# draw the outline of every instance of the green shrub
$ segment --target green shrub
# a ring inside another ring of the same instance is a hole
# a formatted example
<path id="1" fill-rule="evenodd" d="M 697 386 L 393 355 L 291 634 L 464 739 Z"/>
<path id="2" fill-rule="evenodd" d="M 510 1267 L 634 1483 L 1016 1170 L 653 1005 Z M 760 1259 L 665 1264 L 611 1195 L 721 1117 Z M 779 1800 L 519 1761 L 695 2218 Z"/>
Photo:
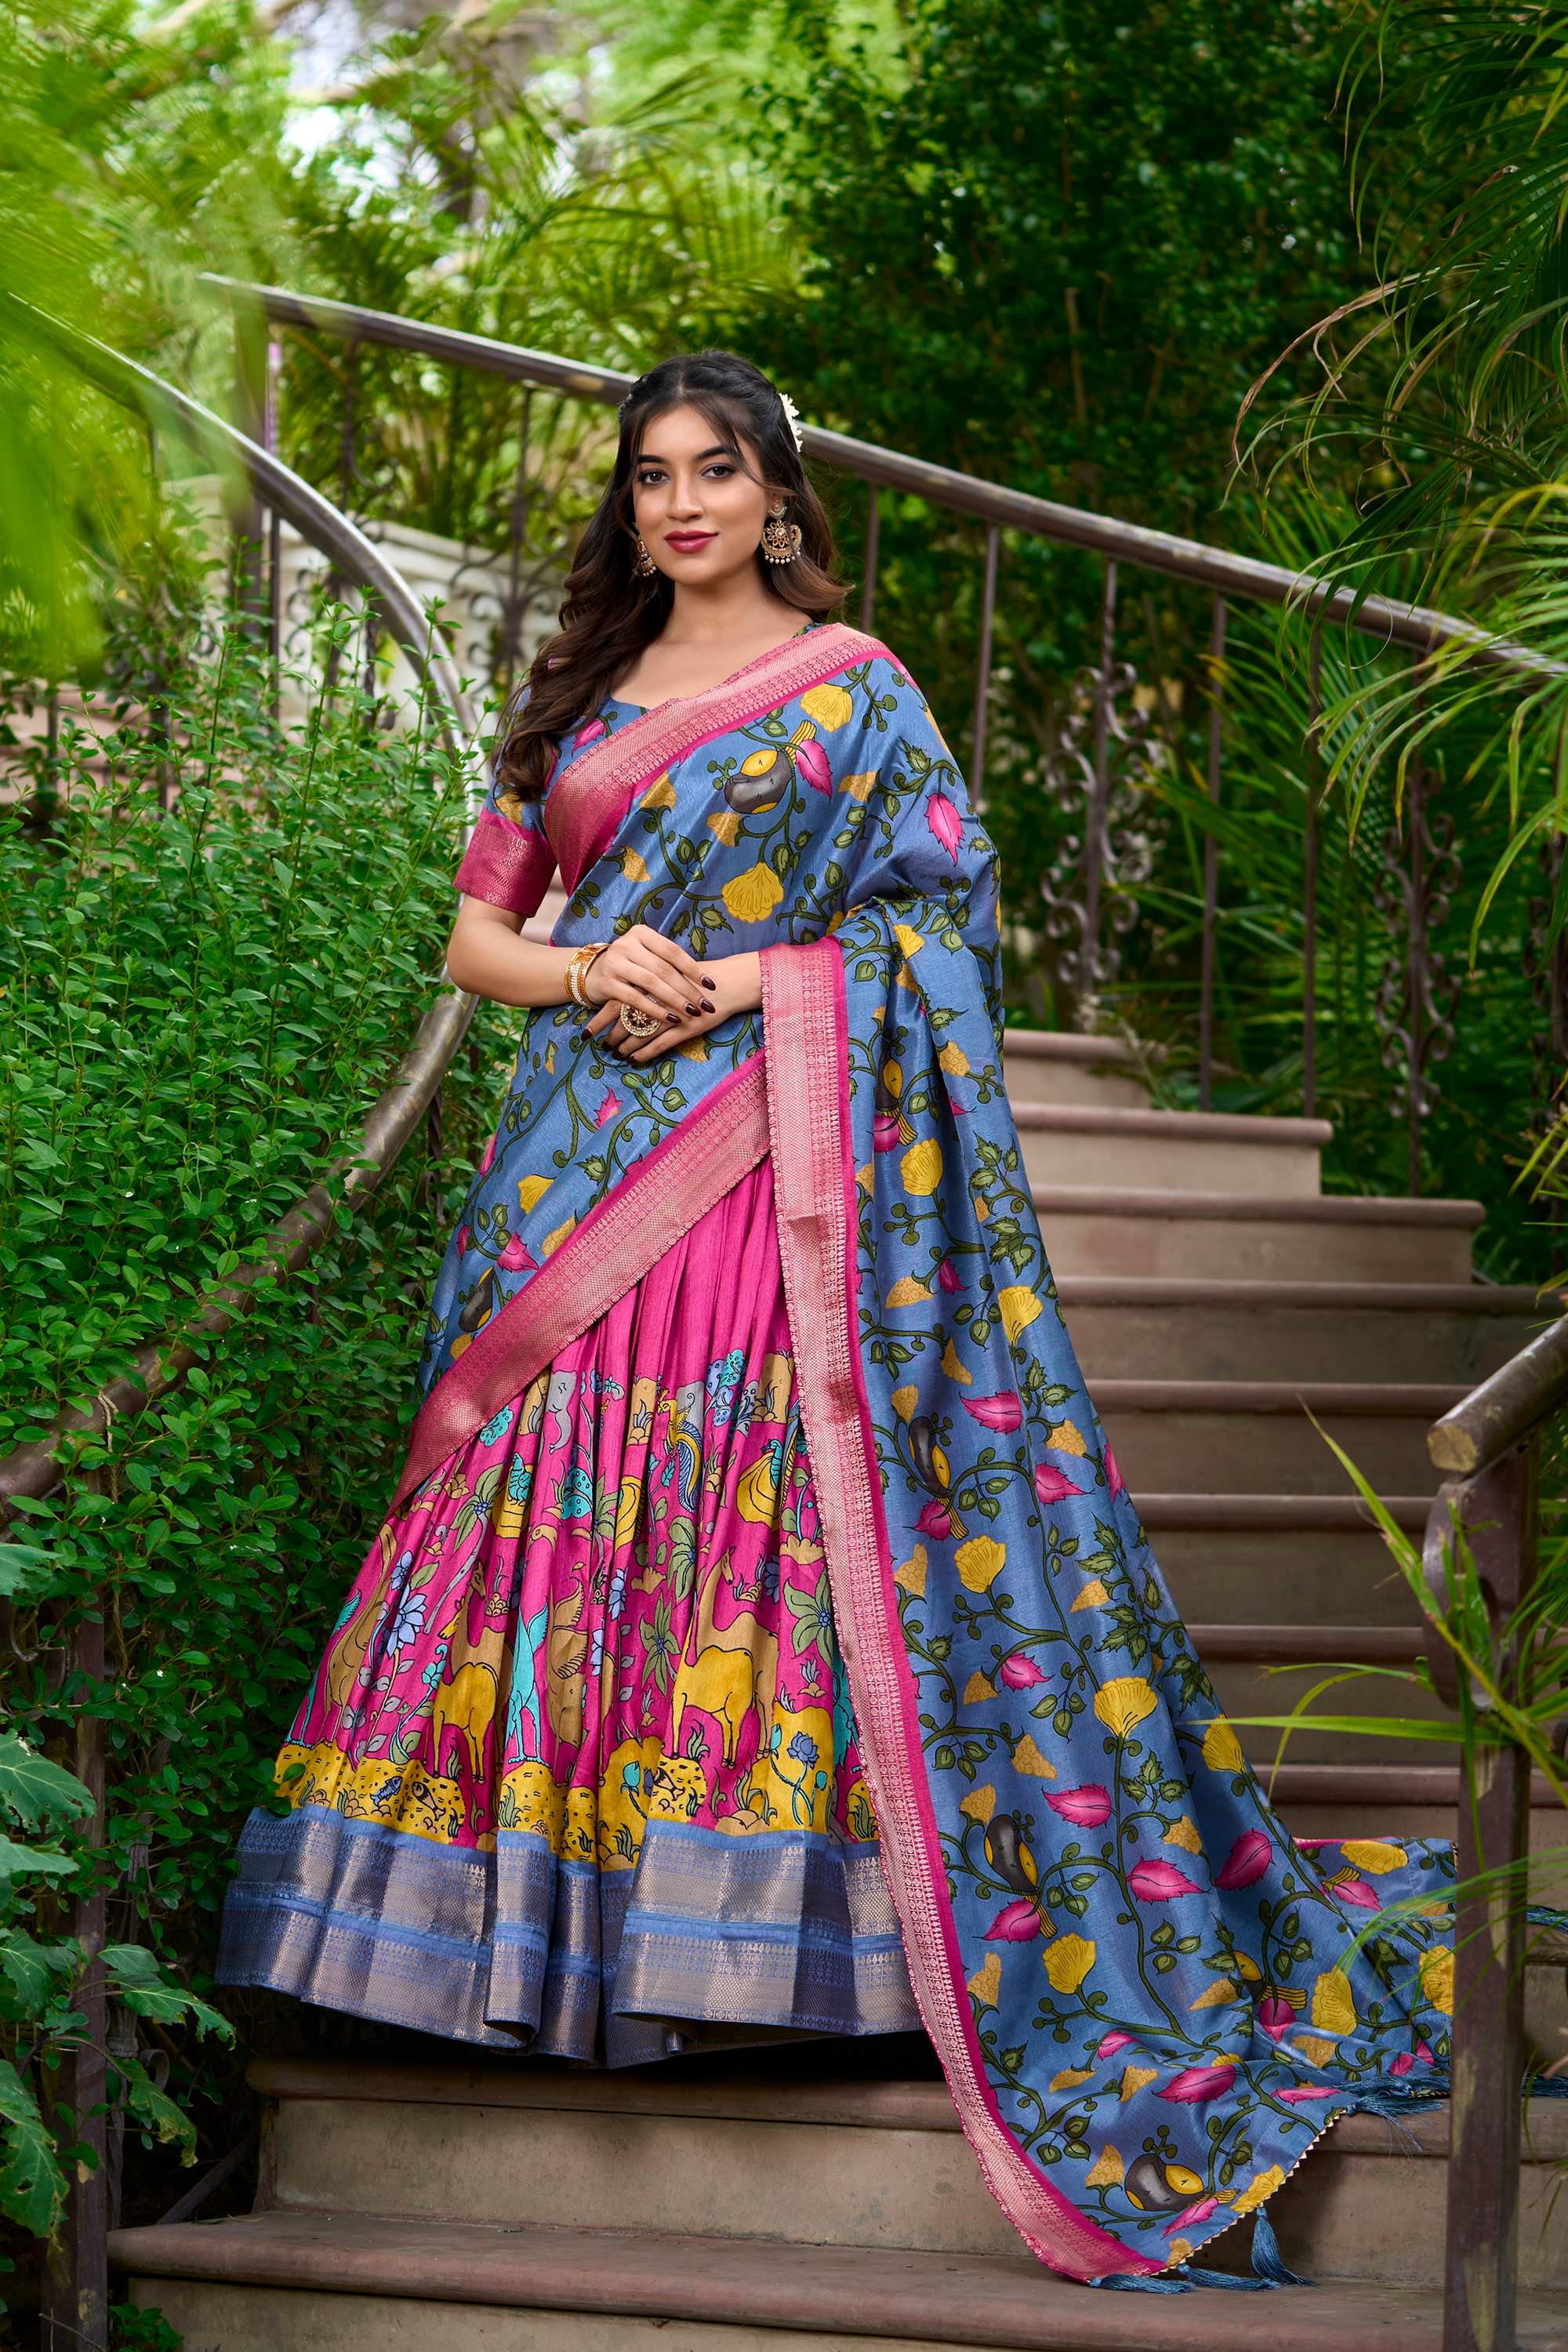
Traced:
<path id="1" fill-rule="evenodd" d="M 0 1343 L 0 1454 L 43 1434 L 57 1411 L 82 1403 L 233 1271 L 351 1139 L 435 994 L 468 807 L 458 765 L 425 727 L 389 732 L 360 689 L 343 685 L 290 731 L 274 724 L 264 666 L 232 620 L 198 660 L 188 648 L 148 710 L 124 709 L 110 727 L 64 727 L 53 821 L 27 803 L 0 810 L 0 897 L 14 914 L 0 950 L 0 1276 L 9 1304 Z M 229 1855 L 384 1505 L 412 1404 L 416 1335 L 437 1252 L 506 1076 L 504 1024 L 483 1011 L 444 1087 L 445 1140 L 436 1161 L 424 1134 L 376 1194 L 335 1199 L 330 1236 L 302 1276 L 260 1280 L 244 1318 L 160 1403 L 73 1453 L 66 1486 L 12 1524 L 33 1551 L 17 1620 L 17 1652 L 60 1641 L 101 1605 L 110 1666 L 101 1684 L 59 1678 L 58 1648 L 4 1666 L 5 1716 L 33 1748 L 63 1754 L 66 1727 L 80 1710 L 103 1719 L 110 1753 L 106 1874 L 112 1938 L 153 1953 L 188 1991 L 205 1987 Z M 235 2140 L 235 2059 L 194 2049 L 174 2007 L 153 2003 L 138 2030 L 212 2154 Z M 163 2158 L 127 2169 L 127 2218 L 150 2218 L 177 2193 Z"/>

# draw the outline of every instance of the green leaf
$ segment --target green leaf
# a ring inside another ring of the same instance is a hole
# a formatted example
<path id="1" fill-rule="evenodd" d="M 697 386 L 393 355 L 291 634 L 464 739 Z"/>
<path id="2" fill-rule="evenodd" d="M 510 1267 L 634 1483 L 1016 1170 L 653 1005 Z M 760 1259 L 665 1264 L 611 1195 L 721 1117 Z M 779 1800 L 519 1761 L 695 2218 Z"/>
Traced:
<path id="1" fill-rule="evenodd" d="M 21 1930 L 12 1929 L 0 1932 L 0 1972 L 19 2014 L 36 2019 L 46 2007 L 59 1980 L 71 1979 L 82 1963 L 82 1947 L 73 1939 L 44 1944 Z"/>
<path id="2" fill-rule="evenodd" d="M 9 2061 L 0 2059 L 0 2210 L 37 2238 L 48 2238 L 63 2206 L 67 2184 L 35 2095 Z"/>
<path id="3" fill-rule="evenodd" d="M 0 1734 L 0 1807 L 28 1829 L 83 1818 L 93 1811 L 92 1796 L 74 1776 L 37 1752 L 15 1733 Z"/>
<path id="4" fill-rule="evenodd" d="M 0 1543 L 0 1599 L 15 1601 L 34 1593 L 47 1579 L 47 1573 L 53 1564 L 53 1555 L 44 1548 L 16 1543 Z"/>
<path id="5" fill-rule="evenodd" d="M 54 1847 L 27 1847 L 0 1833 L 0 1879 L 38 1876 L 64 1881 L 76 1874 L 79 1864 L 71 1857 Z"/>

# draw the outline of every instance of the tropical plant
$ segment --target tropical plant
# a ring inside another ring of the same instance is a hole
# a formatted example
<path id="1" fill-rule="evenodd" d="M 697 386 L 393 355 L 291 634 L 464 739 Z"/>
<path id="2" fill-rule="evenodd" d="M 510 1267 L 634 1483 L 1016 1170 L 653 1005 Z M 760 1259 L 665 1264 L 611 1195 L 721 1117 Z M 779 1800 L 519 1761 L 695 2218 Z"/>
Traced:
<path id="1" fill-rule="evenodd" d="M 1562 931 L 1561 838 L 1568 808 L 1562 751 L 1568 699 L 1568 609 L 1562 593 L 1568 366 L 1568 10 L 1557 0 L 1530 0 L 1500 11 L 1479 0 L 1381 0 L 1356 38 L 1343 74 L 1343 110 L 1353 132 L 1356 208 L 1368 248 L 1363 284 L 1313 323 L 1291 355 L 1312 360 L 1316 378 L 1284 399 L 1277 363 L 1255 383 L 1247 404 L 1248 457 L 1265 479 L 1287 485 L 1325 551 L 1321 565 L 1361 590 L 1398 584 L 1530 650 L 1538 683 L 1466 659 L 1464 646 L 1345 697 L 1336 775 L 1355 805 L 1385 767 L 1399 776 L 1419 748 L 1462 725 L 1505 845 L 1493 868 L 1499 877 L 1541 848 L 1551 869 L 1553 933 Z"/>
<path id="2" fill-rule="evenodd" d="M 89 2029 L 80 2000 L 89 1971 L 97 1971 L 110 2000 L 136 2016 L 233 2038 L 226 2020 L 171 1977 L 143 1944 L 110 1944 L 95 1951 L 58 1927 L 64 1899 L 89 1881 L 99 1864 L 79 1836 L 94 1805 L 84 1785 L 12 1732 L 0 1733 L 0 2214 L 40 2240 L 51 2236 L 65 2202 L 68 2174 L 93 2155 L 77 2136 L 81 2118 L 50 2094 L 50 2083 L 67 2054 L 88 2042 Z M 191 2156 L 195 2129 L 139 2058 L 108 2048 L 105 2055 L 108 2097 L 133 2127 Z M 0 1587 L 13 1601 L 47 1566 L 47 1554 L 34 1547 L 0 1545 Z M 55 1916 L 55 1932 L 37 1935 L 43 1913 Z"/>
<path id="3" fill-rule="evenodd" d="M 128 552 L 154 513 L 145 427 L 104 403 L 60 351 L 39 311 L 122 346 L 143 351 L 166 336 L 188 305 L 192 272 L 201 265 L 253 268 L 275 247 L 277 177 L 270 168 L 281 122 L 281 53 L 254 35 L 246 0 L 215 0 L 197 13 L 173 11 L 161 29 L 144 30 L 135 0 L 20 0 L 0 22 L 0 660 L 60 675 L 93 646 L 105 577 Z"/>

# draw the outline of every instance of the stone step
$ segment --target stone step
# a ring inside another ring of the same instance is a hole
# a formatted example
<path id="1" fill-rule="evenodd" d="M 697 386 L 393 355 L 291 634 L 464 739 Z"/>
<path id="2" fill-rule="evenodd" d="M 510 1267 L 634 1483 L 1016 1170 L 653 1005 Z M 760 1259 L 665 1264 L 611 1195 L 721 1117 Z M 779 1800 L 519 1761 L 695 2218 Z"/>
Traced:
<path id="1" fill-rule="evenodd" d="M 1135 1379 L 1457 1381 L 1469 1387 L 1497 1370 L 1561 1312 L 1560 1303 L 1541 1303 L 1535 1290 L 1472 1284 L 1436 1285 L 1106 1276 L 1058 1276 L 1059 1303 L 1091 1387 L 1100 1381 Z"/>
<path id="2" fill-rule="evenodd" d="M 892 2352 L 934 2352 L 954 2345 L 989 2352 L 1256 2352 L 1263 2330 L 1271 2352 L 1442 2352 L 1441 2296 L 1436 2287 L 1326 2282 L 1310 2291 L 1279 2291 L 1261 2300 L 1216 2289 L 1133 2298 L 1067 2284 L 1028 2261 L 690 2237 L 675 2239 L 595 2229 L 495 2228 L 297 2212 L 114 2232 L 113 2258 L 132 2273 L 133 2301 L 163 2310 L 190 2352 L 848 2352 L 849 2344 L 879 2340 Z M 1568 2352 L 1568 2296 L 1527 2293 L 1521 2299 L 1513 2352 Z"/>
<path id="3" fill-rule="evenodd" d="M 1055 1275 L 1357 1282 L 1466 1282 L 1470 1275 L 1471 1236 L 1484 1216 L 1479 1202 L 1326 1195 L 1294 1197 L 1241 1192 L 1137 1188 L 1119 1181 L 1112 1186 L 1035 1185 L 1033 1199 Z"/>
<path id="4" fill-rule="evenodd" d="M 1354 1658 L 1356 1629 L 1345 1629 L 1352 1638 L 1340 1643 L 1334 1628 L 1310 1624 L 1295 1629 L 1296 1661 L 1265 1664 L 1227 1654 L 1228 1646 L 1252 1629 L 1218 1629 L 1218 1640 L 1191 1628 L 1194 1646 L 1206 1665 L 1220 1706 L 1233 1721 L 1244 1748 L 1259 1773 L 1282 1755 L 1292 1765 L 1341 1763 L 1354 1767 L 1372 1763 L 1394 1748 L 1399 1765 L 1452 1766 L 1457 1752 L 1451 1739 L 1415 1740 L 1400 1735 L 1394 1741 L 1319 1727 L 1311 1717 L 1429 1718 L 1436 1727 L 1452 1727 L 1456 1718 L 1416 1681 L 1398 1678 L 1386 1669 L 1408 1665 L 1430 1645 L 1418 1629 L 1378 1629 L 1386 1636 L 1393 1630 L 1401 1647 L 1375 1663 L 1384 1670 L 1338 1681 L 1316 1698 L 1300 1727 L 1286 1733 L 1261 1724 L 1256 1718 L 1287 1717 L 1340 1665 L 1375 1662 Z"/>
<path id="5" fill-rule="evenodd" d="M 573 2227 L 585 2214 L 635 2217 L 639 2232 L 1029 2260 L 987 2189 L 941 2080 L 857 2080 L 853 2053 L 830 2071 L 809 2053 L 791 2053 L 782 2066 L 719 2061 L 603 2074 L 539 2065 L 409 2065 L 275 2060 L 253 2067 L 251 2082 L 273 2105 L 269 2195 L 279 2210 L 373 2216 L 390 2203 L 416 2221 L 454 2214 L 488 2226 Z M 1440 2106 L 1395 2130 L 1377 2116 L 1345 2117 L 1293 2176 L 1273 2211 L 1290 2262 L 1316 2275 L 1420 2282 L 1440 2269 L 1447 2110 Z M 1568 2234 L 1542 2229 L 1558 2164 L 1568 2158 L 1568 2108 L 1545 2099 L 1535 2104 L 1522 2181 L 1521 2284 L 1568 2288 Z M 1249 2231 L 1214 2245 L 1245 2268 Z"/>
<path id="6" fill-rule="evenodd" d="M 1004 1069 L 1008 1094 L 1014 1104 L 1079 1104 L 1102 1108 L 1149 1108 L 1151 1099 L 1131 1049 L 1120 1040 L 1008 1027 L 1005 1039 Z"/>
<path id="7" fill-rule="evenodd" d="M 1106 1109 L 1067 1104 L 1056 1106 L 1014 1101 L 1027 1180 L 1033 1187 L 1122 1188 L 1252 1193 L 1297 1199 L 1319 1196 L 1321 1152 L 1331 1139 L 1332 1128 L 1323 1121 L 1141 1109 Z"/>
<path id="8" fill-rule="evenodd" d="M 1144 1527 L 1181 1614 L 1192 1624 L 1259 1623 L 1385 1626 L 1412 1623 L 1418 1614 L 1416 1605 L 1360 1497 L 1352 1494 L 1318 1495 L 1173 1494 L 1146 1491 L 1136 1497 Z M 1418 1540 L 1426 1524 L 1429 1504 L 1421 1496 L 1385 1495 L 1384 1500 L 1403 1530 Z"/>
<path id="9" fill-rule="evenodd" d="M 1342 1494 L 1353 1491 L 1352 1481 L 1324 1440 L 1323 1431 L 1343 1448 L 1376 1491 L 1408 1495 L 1434 1491 L 1437 1482 L 1425 1454 L 1427 1428 L 1467 1392 L 1460 1386 L 1394 1383 L 1148 1381 L 1098 1381 L 1092 1391 L 1129 1489 L 1173 1493 Z"/>

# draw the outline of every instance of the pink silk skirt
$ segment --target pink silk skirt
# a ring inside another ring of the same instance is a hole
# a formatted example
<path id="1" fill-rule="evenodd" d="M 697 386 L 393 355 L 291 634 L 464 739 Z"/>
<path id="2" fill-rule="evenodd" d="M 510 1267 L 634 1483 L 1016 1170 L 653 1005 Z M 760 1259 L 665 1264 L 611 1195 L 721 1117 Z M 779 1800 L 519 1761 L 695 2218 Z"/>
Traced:
<path id="1" fill-rule="evenodd" d="M 762 2029 L 867 2033 L 917 2025 L 833 1622 L 780 1268 L 770 1163 L 765 1158 L 604 1315 L 422 1483 L 374 1541 L 278 1761 L 281 1811 L 252 1814 L 226 1911 L 218 1976 L 437 2034 L 620 2064 Z"/>

